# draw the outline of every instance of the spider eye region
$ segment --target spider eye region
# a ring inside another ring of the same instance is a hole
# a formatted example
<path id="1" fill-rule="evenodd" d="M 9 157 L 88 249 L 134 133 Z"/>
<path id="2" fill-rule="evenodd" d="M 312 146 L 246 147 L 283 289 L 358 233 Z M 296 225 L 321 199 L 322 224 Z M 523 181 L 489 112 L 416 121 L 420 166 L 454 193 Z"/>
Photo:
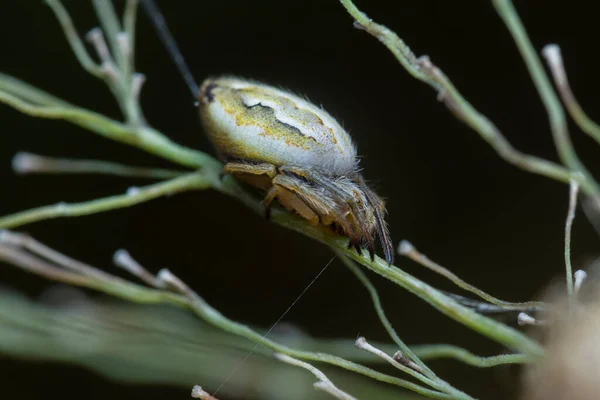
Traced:
<path id="1" fill-rule="evenodd" d="M 221 157 L 226 163 L 223 173 L 228 173 L 250 185 L 266 191 L 264 203 L 268 211 L 273 200 L 277 200 L 283 207 L 316 225 L 328 226 L 351 239 L 349 244 L 357 249 L 366 247 L 373 258 L 375 238 L 381 242 L 388 264 L 393 261 L 393 250 L 383 215 L 385 211 L 384 203 L 364 182 L 358 171 L 357 151 L 349 135 L 334 118 L 321 108 L 292 93 L 257 82 L 231 77 L 206 78 L 200 89 L 198 98 L 200 115 L 205 132 Z"/>

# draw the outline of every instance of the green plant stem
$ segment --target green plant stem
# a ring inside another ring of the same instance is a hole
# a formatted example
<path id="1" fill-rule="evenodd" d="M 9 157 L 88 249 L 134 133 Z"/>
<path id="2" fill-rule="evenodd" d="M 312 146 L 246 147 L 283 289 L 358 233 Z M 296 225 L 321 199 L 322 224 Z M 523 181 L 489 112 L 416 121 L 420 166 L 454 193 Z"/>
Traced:
<path id="1" fill-rule="evenodd" d="M 87 72 L 101 79 L 103 75 L 101 67 L 91 58 L 84 45 L 68 13 L 60 1 L 54 0 L 45 0 L 48 5 L 52 10 L 57 18 L 70 45 L 74 54 L 81 65 Z"/>
<path id="2" fill-rule="evenodd" d="M 432 379 L 436 379 L 436 375 L 433 372 L 401 339 L 396 332 L 391 323 L 388 319 L 383 308 L 379 295 L 376 289 L 364 272 L 351 260 L 343 253 L 336 249 L 334 251 L 338 257 L 343 263 L 357 278 L 368 291 L 378 317 L 388 334 L 396 344 L 403 354 L 416 363 L 422 368 L 427 376 Z"/>
<path id="3" fill-rule="evenodd" d="M 508 354 L 486 357 L 478 356 L 473 354 L 467 350 L 460 347 L 446 344 L 432 344 L 428 345 L 422 345 L 412 346 L 414 352 L 423 360 L 431 360 L 443 358 L 452 358 L 475 367 L 485 368 L 508 364 L 521 364 L 534 362 L 533 358 L 520 354 Z"/>
<path id="4" fill-rule="evenodd" d="M 574 173 L 581 173 L 585 179 L 588 194 L 600 195 L 600 187 L 593 177 L 580 161 L 573 147 L 568 131 L 567 123 L 563 109 L 539 58 L 511 1 L 507 0 L 492 0 L 498 13 L 505 23 L 519 50 L 547 112 L 554 141 L 561 161 Z"/>
<path id="5" fill-rule="evenodd" d="M 100 21 L 113 56 L 117 62 L 119 70 L 123 71 L 126 69 L 125 65 L 127 62 L 117 39 L 119 33 L 123 31 L 121 25 L 114 8 L 111 0 L 91 0 Z"/>
<path id="6" fill-rule="evenodd" d="M 65 120 L 112 140 L 137 147 L 149 153 L 187 167 L 197 168 L 202 167 L 214 171 L 221 170 L 221 164 L 213 158 L 201 152 L 176 144 L 154 129 L 146 126 L 132 127 L 106 117 L 98 113 L 74 106 L 65 106 L 61 107 L 40 105 L 33 104 L 24 97 L 20 97 L 22 87 L 29 98 L 36 96 L 40 98 L 44 97 L 45 92 L 38 90 L 32 93 L 32 87 L 14 78 L 4 75 L 0 75 L 0 101 L 28 115 L 41 118 Z M 10 92 L 2 90 L 5 76 L 9 78 L 12 84 Z M 55 98 L 58 102 L 62 102 L 62 100 Z"/>
<path id="7" fill-rule="evenodd" d="M 573 177 L 571 171 L 557 164 L 538 157 L 525 154 L 515 149 L 496 126 L 486 117 L 475 109 L 460 93 L 442 71 L 431 62 L 427 56 L 417 58 L 407 45 L 392 31 L 383 25 L 377 24 L 355 6 L 351 0 L 339 0 L 348 12 L 355 20 L 358 27 L 363 29 L 383 43 L 410 74 L 414 77 L 433 87 L 438 93 L 439 98 L 456 117 L 465 123 L 478 134 L 506 161 L 526 171 L 548 177 L 567 184 Z M 597 188 L 593 182 L 583 177 L 576 177 L 587 194 L 598 193 Z"/>
<path id="8" fill-rule="evenodd" d="M 276 358 L 281 361 L 307 370 L 313 374 L 319 381 L 313 385 L 316 389 L 324 391 L 341 400 L 357 400 L 356 398 L 341 390 L 334 385 L 325 374 L 310 364 L 293 358 L 283 354 L 275 354 Z"/>
<path id="9" fill-rule="evenodd" d="M 572 227 L 576 212 L 578 189 L 577 183 L 573 181 L 570 186 L 569 197 L 569 204 L 567 216 L 565 224 L 564 254 L 566 277 L 567 292 L 570 298 L 574 292 L 573 275 L 571 261 L 571 235 Z"/>
<path id="10" fill-rule="evenodd" d="M 435 272 L 451 281 L 460 288 L 476 295 L 484 300 L 507 310 L 528 310 L 533 309 L 540 310 L 544 308 L 544 303 L 539 301 L 521 302 L 508 302 L 497 298 L 468 283 L 446 268 L 431 260 L 423 254 L 418 251 L 413 245 L 406 241 L 402 241 L 399 247 L 399 254 L 403 255 L 430 270 Z"/>
<path id="11" fill-rule="evenodd" d="M 284 212 L 275 211 L 272 216 L 273 220 L 283 226 L 311 237 L 339 251 L 380 275 L 392 281 L 427 302 L 446 315 L 478 332 L 511 348 L 529 355 L 539 356 L 543 353 L 541 347 L 533 341 L 517 331 L 469 309 L 437 290 L 394 266 L 388 266 L 386 262 L 378 257 L 373 261 L 363 255 L 347 249 L 346 239 L 319 227 L 312 226 L 299 218 Z M 132 205 L 169 193 L 193 189 L 205 189 L 215 185 L 215 179 L 198 173 L 184 176 L 164 183 L 160 183 L 139 189 L 135 195 L 121 195 L 73 205 L 62 204 L 37 208 L 0 218 L 0 228 L 10 228 L 45 219 L 68 216 L 85 215 Z M 238 197 L 237 185 L 225 182 L 216 187 L 221 192 L 236 196 L 249 203 L 252 199 L 245 197 Z M 260 204 L 255 204 L 254 209 L 260 208 Z"/>
<path id="12" fill-rule="evenodd" d="M 53 205 L 40 207 L 6 216 L 0 218 L 0 228 L 6 229 L 24 225 L 38 221 L 51 219 L 61 217 L 73 217 L 93 214 L 115 209 L 120 208 L 128 207 L 166 195 L 171 195 L 179 192 L 191 190 L 201 190 L 209 188 L 212 184 L 211 180 L 200 173 L 191 173 L 171 180 L 135 189 L 126 194 L 113 196 L 80 203 L 60 203 Z"/>
<path id="13" fill-rule="evenodd" d="M 99 174 L 126 177 L 157 179 L 170 179 L 179 177 L 189 172 L 169 169 L 136 167 L 107 161 L 97 160 L 88 160 L 50 157 L 24 152 L 20 152 L 15 155 L 12 162 L 13 168 L 18 174 Z"/>
<path id="14" fill-rule="evenodd" d="M 333 355 L 296 350 L 269 339 L 246 326 L 228 319 L 198 296 L 187 296 L 162 290 L 151 289 L 114 277 L 82 275 L 62 269 L 36 257 L 7 245 L 0 244 L 0 260 L 19 267 L 27 271 L 56 281 L 100 291 L 113 296 L 137 303 L 146 304 L 170 304 L 191 310 L 196 315 L 210 324 L 226 332 L 246 338 L 279 353 L 303 360 L 322 362 L 340 367 L 349 371 L 355 372 L 379 381 L 392 384 L 432 398 L 448 399 L 447 395 L 423 387 L 405 380 L 380 373 L 374 370 Z"/>
<path id="15" fill-rule="evenodd" d="M 556 87 L 561 98 L 569 114 L 580 128 L 584 132 L 600 144 L 600 126 L 596 123 L 586 114 L 576 98 L 570 86 L 563 60 L 560 47 L 556 44 L 549 44 L 544 47 L 541 54 L 545 57 Z"/>
<path id="16" fill-rule="evenodd" d="M 461 305 L 453 299 L 400 269 L 389 265 L 377 255 L 372 262 L 367 255 L 354 252 L 347 249 L 347 239 L 331 233 L 321 228 L 309 225 L 298 218 L 286 213 L 280 213 L 273 217 L 274 221 L 285 227 L 304 234 L 332 247 L 374 272 L 393 282 L 419 297 L 447 316 L 477 332 L 510 348 L 531 356 L 540 356 L 544 353 L 542 347 L 531 339 L 516 330 L 475 312 Z"/>

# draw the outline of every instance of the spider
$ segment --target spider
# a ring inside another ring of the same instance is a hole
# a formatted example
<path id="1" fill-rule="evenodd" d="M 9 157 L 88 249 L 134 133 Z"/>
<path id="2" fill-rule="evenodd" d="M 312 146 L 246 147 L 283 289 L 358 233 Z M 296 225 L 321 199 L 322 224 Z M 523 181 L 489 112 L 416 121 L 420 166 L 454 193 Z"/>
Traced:
<path id="1" fill-rule="evenodd" d="M 359 172 L 357 153 L 349 135 L 334 118 L 325 111 L 302 98 L 286 91 L 253 81 L 224 76 L 206 79 L 201 86 L 198 97 L 201 120 L 207 134 L 225 165 L 222 173 L 230 174 L 237 179 L 266 192 L 264 199 L 265 213 L 268 219 L 273 201 L 277 200 L 281 206 L 314 224 L 331 228 L 349 238 L 349 247 L 353 247 L 360 253 L 362 248 L 366 248 L 373 260 L 375 252 L 376 238 L 380 241 L 386 260 L 390 265 L 393 261 L 393 249 L 384 216 L 386 211 L 384 201 L 369 188 Z"/>

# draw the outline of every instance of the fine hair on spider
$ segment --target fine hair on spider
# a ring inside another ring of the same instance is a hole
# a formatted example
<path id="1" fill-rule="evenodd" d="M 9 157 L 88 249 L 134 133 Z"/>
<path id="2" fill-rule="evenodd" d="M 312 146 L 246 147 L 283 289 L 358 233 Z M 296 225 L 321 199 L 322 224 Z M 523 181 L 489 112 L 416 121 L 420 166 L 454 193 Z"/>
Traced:
<path id="1" fill-rule="evenodd" d="M 193 95 L 198 101 L 200 118 L 206 134 L 224 163 L 223 174 L 229 174 L 238 180 L 264 191 L 265 214 L 268 219 L 274 199 L 287 210 L 300 216 L 314 225 L 327 227 L 349 238 L 348 248 L 354 248 L 360 255 L 365 247 L 373 260 L 378 239 L 388 264 L 393 264 L 394 251 L 385 219 L 385 203 L 366 183 L 359 171 L 357 151 L 349 135 L 336 120 L 323 109 L 292 93 L 255 81 L 229 76 L 209 77 L 198 87 L 164 21 L 153 0 L 144 0 L 142 4 L 154 23 L 159 34 Z"/>

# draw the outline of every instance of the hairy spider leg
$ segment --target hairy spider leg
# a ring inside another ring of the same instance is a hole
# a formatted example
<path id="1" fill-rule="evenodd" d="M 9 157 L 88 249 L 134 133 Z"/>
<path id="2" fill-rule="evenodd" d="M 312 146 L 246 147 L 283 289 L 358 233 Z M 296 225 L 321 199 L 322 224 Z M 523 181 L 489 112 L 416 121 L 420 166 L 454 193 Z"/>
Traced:
<path id="1" fill-rule="evenodd" d="M 360 189 L 365 189 L 362 187 L 358 187 L 354 181 L 349 181 L 342 185 L 334 185 L 327 176 L 313 169 L 306 169 L 294 166 L 285 166 L 281 168 L 281 172 L 289 172 L 306 178 L 317 183 L 331 192 L 334 198 L 338 198 L 342 199 L 344 203 L 348 204 L 351 210 L 351 215 L 354 225 L 358 226 L 358 231 L 363 234 L 350 238 L 349 248 L 354 246 L 358 253 L 361 253 L 361 246 L 365 245 L 370 254 L 371 260 L 374 260 L 375 246 L 371 233 L 372 229 L 366 224 L 365 204 L 369 201 L 362 194 Z"/>
<path id="2" fill-rule="evenodd" d="M 226 163 L 221 173 L 222 175 L 229 174 L 233 175 L 237 178 L 251 185 L 260 189 L 267 190 L 271 187 L 271 180 L 278 174 L 277 169 L 273 164 L 265 163 L 256 164 L 232 161 L 227 163 Z"/>
<path id="3" fill-rule="evenodd" d="M 277 175 L 273 180 L 273 185 L 267 194 L 264 201 L 266 208 L 270 207 L 272 201 L 276 198 L 282 206 L 291 211 L 295 212 L 315 225 L 318 225 L 320 221 L 322 225 L 331 225 L 334 221 L 348 235 L 355 235 L 353 229 L 347 220 L 345 212 L 339 208 L 337 202 L 328 195 L 324 190 L 316 188 L 298 177 L 286 175 Z"/>

